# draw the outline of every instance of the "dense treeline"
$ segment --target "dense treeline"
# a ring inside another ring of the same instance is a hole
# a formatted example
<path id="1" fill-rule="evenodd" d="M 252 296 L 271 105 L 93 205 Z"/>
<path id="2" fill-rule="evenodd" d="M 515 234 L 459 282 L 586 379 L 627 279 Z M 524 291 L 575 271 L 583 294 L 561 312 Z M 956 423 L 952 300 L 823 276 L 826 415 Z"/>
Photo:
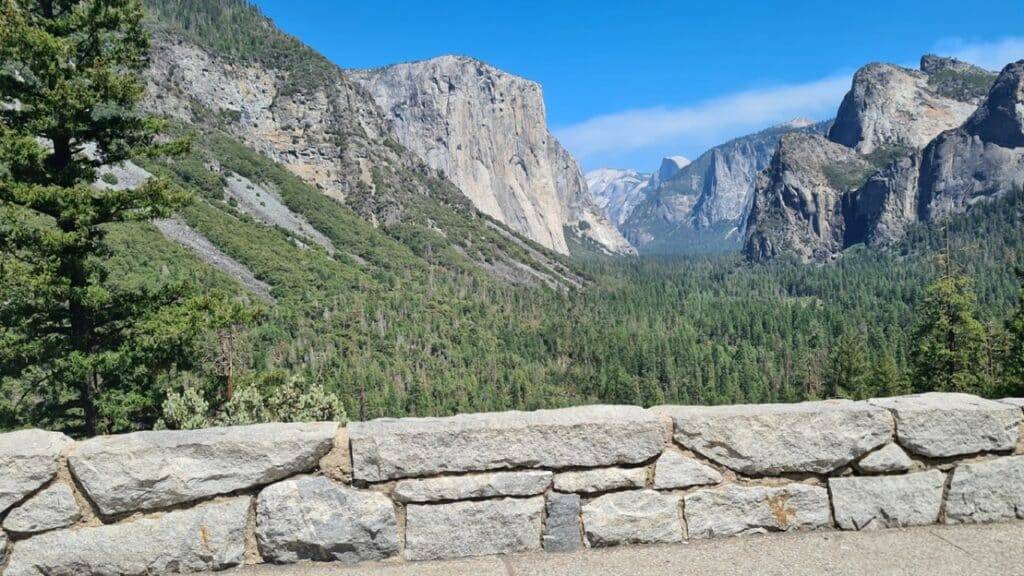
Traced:
<path id="1" fill-rule="evenodd" d="M 523 243 L 492 240 L 501 235 L 426 202 L 407 204 L 433 224 L 374 225 L 214 127 L 171 127 L 127 112 L 141 94 L 136 75 L 99 60 L 96 74 L 118 81 L 112 94 L 89 91 L 90 80 L 42 59 L 33 75 L 4 73 L 0 102 L 16 100 L 24 105 L 0 109 L 0 429 L 37 425 L 78 434 L 281 419 L 360 418 L 552 407 L 599 402 L 634 404 L 776 402 L 832 397 L 858 398 L 930 390 L 960 390 L 991 396 L 1024 395 L 1024 292 L 1015 271 L 1024 266 L 1024 191 L 981 204 L 941 226 L 915 226 L 901 244 L 883 252 L 856 247 L 827 267 L 785 261 L 751 266 L 736 255 L 630 259 L 582 258 L 572 266 L 586 286 L 570 290 L 512 285 L 486 272 L 493 252 L 525 251 Z M 272 191 L 333 243 L 335 255 L 278 227 L 260 224 L 224 195 L 224 176 L 234 172 Z M 162 235 L 146 220 L 171 211 L 271 287 L 273 302 L 264 302 Z M 0 54 L 15 64 L 32 52 L 34 38 L 47 46 L 79 47 L 76 25 L 93 34 L 103 30 L 79 19 L 49 27 L 6 5 Z M 139 191 L 99 190 L 91 186 L 104 162 L 132 157 L 157 177 Z M 104 138 L 107 157 L 92 161 L 78 150 L 60 160 L 38 140 L 69 137 L 52 118 L 76 112 L 73 144 Z M 138 0 L 96 0 L 117 11 L 123 32 L 103 38 L 111 50 L 128 37 L 141 52 Z M 28 81 L 49 74 L 83 84 L 79 101 L 37 96 Z M 96 120 L 87 110 L 118 97 L 121 124 Z M 157 132 L 176 135 L 174 150 L 154 142 Z M 211 29 L 213 15 L 204 12 L 188 25 Z"/>

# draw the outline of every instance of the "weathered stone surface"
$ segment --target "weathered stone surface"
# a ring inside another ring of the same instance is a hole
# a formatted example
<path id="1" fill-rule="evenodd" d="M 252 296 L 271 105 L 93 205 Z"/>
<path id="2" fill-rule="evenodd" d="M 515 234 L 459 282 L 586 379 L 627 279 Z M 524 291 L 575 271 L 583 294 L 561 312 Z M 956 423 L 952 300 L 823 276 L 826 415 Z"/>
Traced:
<path id="1" fill-rule="evenodd" d="M 0 566 L 5 562 L 7 553 L 8 540 L 6 534 L 0 530 Z"/>
<path id="2" fill-rule="evenodd" d="M 1005 403 L 1012 405 L 1017 406 L 1024 409 L 1024 398 L 1004 398 L 999 401 Z"/>
<path id="3" fill-rule="evenodd" d="M 866 530 L 935 524 L 939 517 L 946 474 L 936 470 L 925 472 L 896 476 L 854 477 L 830 478 L 829 483 L 836 522 L 840 528 L 850 530 Z"/>
<path id="4" fill-rule="evenodd" d="M 624 406 L 589 406 L 570 409 L 461 415 L 447 418 L 384 419 L 349 425 L 355 480 L 375 481 L 450 473 L 516 468 L 548 468 L 593 467 L 642 462 L 659 454 L 663 446 L 661 422 L 657 417 L 638 407 Z"/>
<path id="5" fill-rule="evenodd" d="M 647 468 L 607 468 L 590 470 L 567 472 L 559 474 L 554 478 L 554 487 L 556 491 L 571 493 L 595 493 L 614 490 L 645 487 L 648 473 Z"/>
<path id="6" fill-rule="evenodd" d="M 330 452 L 320 459 L 319 466 L 322 472 L 329 477 L 340 482 L 350 484 L 352 480 L 352 465 L 348 433 L 347 428 L 343 427 L 339 429 L 335 438 L 334 445 Z"/>
<path id="7" fill-rule="evenodd" d="M 858 462 L 856 466 L 861 472 L 871 474 L 884 473 L 905 472 L 911 469 L 914 463 L 906 453 L 897 444 L 891 443 L 876 451 L 869 454 Z"/>
<path id="8" fill-rule="evenodd" d="M 716 484 L 722 481 L 723 477 L 717 470 L 692 458 L 683 455 L 673 450 L 668 450 L 662 454 L 656 462 L 654 478 L 654 489 L 679 489 L 702 485 Z"/>
<path id="9" fill-rule="evenodd" d="M 921 148 L 942 132 L 959 126 L 975 111 L 976 104 L 955 100 L 938 93 L 929 83 L 928 74 L 887 64 L 873 63 L 859 69 L 854 77 L 851 89 L 842 102 L 829 136 L 832 141 L 854 148 L 864 155 L 880 148 L 900 146 Z"/>
<path id="10" fill-rule="evenodd" d="M 200 505 L 192 509 L 171 512 L 159 517 L 143 519 L 119 524 L 50 532 L 19 542 L 12 553 L 4 576 L 144 576 L 177 572 L 194 572 L 223 569 L 241 564 L 245 554 L 245 527 L 251 499 L 244 497 Z"/>
<path id="11" fill-rule="evenodd" d="M 265 488 L 257 499 L 257 537 L 264 560 L 277 563 L 293 563 L 306 560 L 353 563 L 369 560 L 379 560 L 399 553 L 400 543 L 394 506 L 386 496 L 378 492 L 356 490 L 337 484 L 326 478 L 308 476 L 283 481 Z"/>
<path id="12" fill-rule="evenodd" d="M 690 537 L 701 538 L 778 531 L 803 530 L 824 528 L 831 525 L 831 515 L 827 489 L 820 487 L 796 483 L 778 487 L 730 485 L 720 489 L 706 489 L 695 492 L 684 497 L 684 511 Z"/>
<path id="13" fill-rule="evenodd" d="M 426 502 L 486 498 L 502 496 L 530 496 L 542 493 L 551 485 L 554 474 L 548 471 L 525 471 L 523 472 L 499 472 L 449 477 L 443 477 L 419 480 L 404 480 L 397 483 L 393 495 L 396 500 L 403 503 L 414 502 Z"/>
<path id="14" fill-rule="evenodd" d="M 927 393 L 918 395 L 872 400 L 872 404 L 890 409 L 896 419 L 897 439 L 901 446 L 913 453 L 929 457 L 942 458 L 983 452 L 1012 450 L 1017 443 L 1022 412 L 1004 403 L 982 399 L 972 395 L 956 393 Z"/>
<path id="15" fill-rule="evenodd" d="M 946 523 L 977 523 L 1007 520 L 1016 518 L 1024 519 L 1024 456 L 1012 456 L 984 462 L 959 465 L 954 471 L 946 502 Z"/>
<path id="16" fill-rule="evenodd" d="M 410 560 L 427 560 L 511 553 L 539 549 L 541 545 L 542 522 L 545 503 L 544 498 L 540 496 L 526 499 L 507 498 L 498 500 L 472 501 L 430 505 L 413 504 L 407 507 L 406 540 L 406 557 Z"/>
<path id="17" fill-rule="evenodd" d="M 442 56 L 434 59 L 360 71 L 349 71 L 350 77 L 364 86 L 390 118 L 398 141 L 421 157 L 432 168 L 444 172 L 478 209 L 547 248 L 569 254 L 564 229 L 585 221 L 589 226 L 581 228 L 585 235 L 614 253 L 633 253 L 632 249 L 594 204 L 576 161 L 548 131 L 541 87 L 535 83 L 501 71 L 479 61 L 461 56 Z"/>
<path id="18" fill-rule="evenodd" d="M 3 529 L 9 532 L 21 534 L 32 534 L 71 526 L 81 518 L 81 512 L 72 491 L 66 484 L 58 483 L 47 488 L 34 496 L 22 505 L 10 512 L 3 523 Z"/>
<path id="19" fill-rule="evenodd" d="M 680 497 L 659 493 L 652 490 L 640 490 L 608 494 L 584 504 L 582 508 L 583 525 L 587 540 L 591 546 L 609 546 L 625 544 L 670 543 L 681 541 L 683 536 L 679 505 Z"/>
<path id="20" fill-rule="evenodd" d="M 783 136 L 768 168 L 757 176 L 751 207 L 746 223 L 747 228 L 744 251 L 750 260 L 771 260 L 790 253 L 804 261 L 829 261 L 844 247 L 845 226 L 842 213 L 843 200 L 851 189 L 858 187 L 874 170 L 864 158 L 851 149 L 814 134 L 791 133 Z"/>
<path id="21" fill-rule="evenodd" d="M 553 492 L 547 496 L 547 515 L 543 537 L 543 546 L 546 551 L 565 552 L 580 549 L 582 544 L 580 521 L 581 511 L 581 500 L 579 495 Z"/>
<path id="22" fill-rule="evenodd" d="M 60 433 L 37 430 L 23 430 L 15 432 L 0 434 L 0 514 L 51 480 L 57 473 L 60 454 L 73 440 Z"/>
<path id="23" fill-rule="evenodd" d="M 80 443 L 69 459 L 71 469 L 88 495 L 103 514 L 110 515 L 139 510 L 150 510 L 269 483 L 316 468 L 319 459 L 331 449 L 337 429 L 334 423 L 271 424 L 186 431 L 140 432 L 118 436 L 100 437 Z"/>
<path id="24" fill-rule="evenodd" d="M 862 402 L 833 400 L 795 404 L 700 407 L 667 406 L 654 409 L 672 416 L 675 426 L 674 439 L 684 446 L 718 463 L 745 474 L 761 476 L 795 472 L 828 473 L 853 461 L 890 440 L 892 436 L 892 418 L 886 411 Z"/>

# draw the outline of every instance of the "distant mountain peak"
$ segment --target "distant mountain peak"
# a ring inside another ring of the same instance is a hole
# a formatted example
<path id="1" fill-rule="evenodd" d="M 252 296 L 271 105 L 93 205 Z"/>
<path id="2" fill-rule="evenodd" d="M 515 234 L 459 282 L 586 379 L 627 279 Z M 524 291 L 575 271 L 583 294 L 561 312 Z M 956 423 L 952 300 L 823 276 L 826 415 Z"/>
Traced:
<path id="1" fill-rule="evenodd" d="M 791 120 L 778 125 L 779 128 L 799 129 L 804 128 L 811 126 L 816 123 L 815 121 L 805 117 L 796 117 Z"/>

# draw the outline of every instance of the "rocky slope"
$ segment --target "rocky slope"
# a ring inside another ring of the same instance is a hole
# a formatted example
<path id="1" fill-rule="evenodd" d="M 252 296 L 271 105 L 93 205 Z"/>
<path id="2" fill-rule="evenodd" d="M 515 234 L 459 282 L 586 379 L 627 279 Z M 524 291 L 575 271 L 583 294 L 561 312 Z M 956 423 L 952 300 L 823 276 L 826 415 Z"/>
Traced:
<path id="1" fill-rule="evenodd" d="M 905 147 L 921 149 L 941 132 L 959 126 L 976 109 L 973 103 L 960 101 L 944 96 L 929 82 L 929 74 L 888 64 L 873 63 L 861 68 L 855 75 L 852 87 L 841 104 L 835 121 L 829 133 L 829 138 L 833 141 L 852 148 L 863 154 L 869 154 L 881 148 Z"/>
<path id="2" fill-rule="evenodd" d="M 932 220 L 964 211 L 977 201 L 1007 192 L 1014 186 L 1024 186 L 1024 61 L 1020 61 L 1006 67 L 998 77 L 987 99 L 962 127 L 942 134 L 924 149 L 919 181 L 918 216 L 924 220 Z"/>
<path id="3" fill-rule="evenodd" d="M 758 260 L 774 258 L 785 250 L 805 260 L 823 260 L 842 249 L 844 237 L 843 219 L 839 218 L 846 181 L 855 179 L 869 170 L 870 165 L 853 150 L 814 134 L 788 134 L 783 136 L 769 168 L 758 177 L 757 188 L 749 218 L 752 223 L 747 236 L 746 252 L 749 257 Z"/>
<path id="4" fill-rule="evenodd" d="M 420 252 L 426 244 L 432 252 L 447 249 L 444 261 L 468 260 L 505 280 L 531 284 L 540 278 L 558 285 L 577 283 L 563 262 L 500 226 L 495 228 L 489 218 L 477 211 L 452 182 L 429 167 L 416 155 L 397 143 L 393 125 L 368 92 L 340 69 L 292 37 L 286 36 L 245 0 L 146 0 L 154 40 L 148 79 L 148 108 L 185 126 L 225 132 L 349 208 L 376 227 Z"/>
<path id="5" fill-rule="evenodd" d="M 434 59 L 370 70 L 351 71 L 349 76 L 366 88 L 387 115 L 398 141 L 453 181 L 478 209 L 550 249 L 567 254 L 566 227 L 596 242 L 612 253 L 632 253 L 632 248 L 604 216 L 589 194 L 586 183 L 575 160 L 548 131 L 541 86 L 468 57 L 445 56 Z"/>
<path id="6" fill-rule="evenodd" d="M 907 227 L 917 222 L 928 222 L 966 211 L 975 201 L 1005 192 L 1024 181 L 1024 134 L 1021 130 L 1024 102 L 1021 76 L 1024 71 L 1024 63 L 1011 64 L 998 76 L 956 60 L 925 55 L 919 72 L 882 64 L 870 64 L 857 73 L 828 138 L 848 151 L 822 161 L 818 152 L 805 147 L 786 151 L 788 159 L 777 156 L 759 181 L 755 194 L 755 206 L 771 206 L 773 210 L 753 210 L 749 216 L 745 252 L 750 259 L 763 260 L 790 253 L 804 260 L 826 261 L 856 243 L 882 247 L 902 239 Z M 803 198 L 829 196 L 837 208 L 824 213 L 807 204 Z M 825 195 L 821 188 L 821 174 L 830 176 L 831 189 Z M 792 228 L 819 230 L 819 234 L 793 234 Z M 824 234 L 824 230 L 841 231 L 841 235 Z M 988 96 L 979 100 L 983 88 Z"/>
<path id="7" fill-rule="evenodd" d="M 709 150 L 692 162 L 665 177 L 654 177 L 644 200 L 640 202 L 621 228 L 628 239 L 643 252 L 698 252 L 737 249 L 742 236 L 741 232 L 750 203 L 757 174 L 767 166 L 782 135 L 793 131 L 820 132 L 827 130 L 827 124 L 817 124 L 801 118 L 748 136 L 738 138 Z"/>

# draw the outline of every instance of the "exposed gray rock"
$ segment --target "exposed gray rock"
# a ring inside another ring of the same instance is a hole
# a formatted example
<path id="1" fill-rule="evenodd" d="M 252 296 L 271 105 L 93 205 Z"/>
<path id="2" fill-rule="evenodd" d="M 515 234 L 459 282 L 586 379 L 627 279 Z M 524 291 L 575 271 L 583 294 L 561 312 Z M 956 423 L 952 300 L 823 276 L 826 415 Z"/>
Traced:
<path id="1" fill-rule="evenodd" d="M 738 138 L 712 148 L 668 178 L 653 178 L 645 190 L 643 199 L 634 208 L 630 216 L 620 227 L 628 239 L 643 252 L 660 253 L 687 253 L 737 249 L 742 246 L 747 215 L 750 209 L 757 174 L 769 165 L 782 135 L 791 132 L 825 133 L 829 123 L 814 123 L 804 119 L 795 120 L 749 135 Z"/>
<path id="2" fill-rule="evenodd" d="M 578 550 L 582 547 L 581 528 L 580 524 L 581 512 L 581 500 L 579 495 L 553 492 L 547 496 L 546 511 L 546 519 L 543 536 L 543 549 L 550 552 L 566 552 Z"/>
<path id="3" fill-rule="evenodd" d="M 984 100 L 997 77 L 996 73 L 953 58 L 936 56 L 931 54 L 921 57 L 920 70 L 929 75 L 928 82 L 941 95 L 961 101 L 977 105 Z"/>
<path id="4" fill-rule="evenodd" d="M 0 566 L 2 566 L 5 561 L 7 556 L 8 538 L 4 532 L 0 531 Z"/>
<path id="5" fill-rule="evenodd" d="M 605 468 L 591 470 L 566 472 L 556 475 L 554 481 L 554 488 L 560 492 L 575 493 L 594 493 L 631 488 L 645 488 L 648 473 L 647 468 Z"/>
<path id="6" fill-rule="evenodd" d="M 842 102 L 829 136 L 832 141 L 856 149 L 864 155 L 881 148 L 899 146 L 920 149 L 942 132 L 960 126 L 975 109 L 975 105 L 942 96 L 929 83 L 929 77 L 925 73 L 887 64 L 873 63 L 862 68 L 855 74 L 851 89 Z"/>
<path id="7" fill-rule="evenodd" d="M 267 301 L 274 302 L 270 286 L 256 277 L 250 269 L 221 250 L 207 238 L 190 226 L 183 219 L 175 218 L 153 220 L 153 224 L 168 240 L 175 242 L 192 251 L 203 260 L 235 280 L 250 292 Z"/>
<path id="8" fill-rule="evenodd" d="M 3 529 L 9 532 L 19 534 L 32 534 L 71 526 L 81 518 L 81 512 L 71 489 L 65 483 L 56 483 L 38 493 L 22 505 L 11 511 L 3 522 Z"/>
<path id="9" fill-rule="evenodd" d="M 372 482 L 429 475 L 514 468 L 558 468 L 606 466 L 643 462 L 659 454 L 663 446 L 661 419 L 640 408 L 627 406 L 589 406 L 569 409 L 461 415 L 447 418 L 382 419 L 363 423 L 352 423 L 349 427 L 355 479 Z"/>
<path id="10" fill-rule="evenodd" d="M 636 206 L 644 200 L 645 192 L 649 189 L 651 182 L 651 175 L 638 173 L 634 170 L 599 169 L 587 173 L 585 177 L 589 191 L 596 204 L 615 225 L 619 226 L 627 220 Z"/>
<path id="11" fill-rule="evenodd" d="M 652 490 L 642 490 L 608 494 L 584 504 L 582 508 L 583 524 L 587 540 L 592 547 L 628 544 L 672 543 L 681 541 L 683 536 L 678 496 L 662 494 Z"/>
<path id="12" fill-rule="evenodd" d="M 540 496 L 526 499 L 505 498 L 497 500 L 473 501 L 428 505 L 414 504 L 407 507 L 406 540 L 405 557 L 410 560 L 429 560 L 521 552 L 540 549 L 541 543 L 542 527 L 545 502 Z"/>
<path id="13" fill-rule="evenodd" d="M 658 459 L 655 466 L 654 489 L 680 489 L 702 485 L 716 484 L 722 481 L 723 477 L 717 470 L 692 458 L 685 456 L 674 450 L 667 450 Z"/>
<path id="14" fill-rule="evenodd" d="M 862 243 L 872 247 L 888 246 L 903 239 L 908 226 L 918 221 L 918 192 L 921 155 L 920 151 L 913 151 L 891 163 L 867 179 L 863 186 L 843 197 L 844 247 Z"/>
<path id="15" fill-rule="evenodd" d="M 676 442 L 720 464 L 747 475 L 764 476 L 798 472 L 827 473 L 846 465 L 891 440 L 893 431 L 893 419 L 886 411 L 862 402 L 832 400 L 797 404 L 719 406 L 713 407 L 670 406 L 658 407 L 655 411 L 670 415 L 674 421 Z"/>
<path id="16" fill-rule="evenodd" d="M 872 404 L 891 410 L 896 420 L 897 440 L 902 447 L 913 453 L 928 457 L 939 458 L 965 455 L 984 452 L 1012 450 L 1017 444 L 1022 413 L 1011 406 L 966 394 L 956 393 L 927 393 L 918 395 L 871 400 Z"/>
<path id="17" fill-rule="evenodd" d="M 478 209 L 548 248 L 568 254 L 563 228 L 587 222 L 586 235 L 615 253 L 630 253 L 634 251 L 592 201 L 577 163 L 548 131 L 541 88 L 538 84 L 506 73 L 474 59 L 457 56 L 444 56 L 434 59 L 350 73 L 352 78 L 363 85 L 391 118 L 399 142 L 420 156 L 430 167 L 444 172 L 463 192 Z"/>
<path id="18" fill-rule="evenodd" d="M 155 574 L 220 570 L 241 564 L 245 554 L 245 529 L 251 499 L 243 497 L 198 506 L 188 510 L 170 512 L 165 515 L 112 525 L 48 532 L 20 542 L 15 546 L 4 576 L 147 576 Z"/>
<path id="19" fill-rule="evenodd" d="M 919 209 L 922 219 L 931 220 L 941 219 L 966 210 L 977 201 L 1001 195 L 1024 183 L 1024 60 L 1009 65 L 1001 72 L 984 104 L 959 128 L 941 135 L 925 149 L 921 168 Z"/>
<path id="20" fill-rule="evenodd" d="M 829 483 L 836 522 L 840 528 L 850 530 L 868 530 L 933 524 L 938 521 L 942 502 L 945 474 L 935 469 L 925 472 L 896 476 L 854 477 L 830 478 Z"/>
<path id="21" fill-rule="evenodd" d="M 543 493 L 552 483 L 553 473 L 548 471 L 526 471 L 522 472 L 497 472 L 462 476 L 442 477 L 418 480 L 403 480 L 398 482 L 394 490 L 393 497 L 400 502 L 425 502 L 487 498 L 501 496 L 530 496 Z"/>
<path id="22" fill-rule="evenodd" d="M 954 471 L 946 502 L 946 523 L 978 523 L 1000 521 L 1014 519 L 1024 519 L 1024 456 L 1012 456 L 984 462 L 959 465 Z"/>
<path id="23" fill-rule="evenodd" d="M 1001 402 L 1009 404 L 1020 407 L 1024 410 L 1024 398 L 1006 398 L 999 400 Z"/>
<path id="24" fill-rule="evenodd" d="M 717 489 L 704 489 L 684 496 L 684 511 L 690 538 L 703 538 L 780 531 L 824 529 L 832 524 L 828 493 L 825 488 L 803 484 L 789 484 L 781 487 L 749 486 L 730 485 Z"/>
<path id="25" fill-rule="evenodd" d="M 257 501 L 257 525 L 256 534 L 263 559 L 276 563 L 293 563 L 306 560 L 354 563 L 362 561 L 383 559 L 397 554 L 401 550 L 394 505 L 383 493 L 355 490 L 335 483 L 324 477 L 311 477 L 307 476 L 279 482 L 262 490 Z"/>
<path id="26" fill-rule="evenodd" d="M 56 475 L 61 452 L 72 443 L 71 439 L 60 433 L 37 430 L 23 430 L 15 432 L 0 434 L 0 515 L 5 511 L 48 482 Z"/>
<path id="27" fill-rule="evenodd" d="M 239 210 L 250 215 L 255 219 L 267 225 L 280 227 L 321 246 L 330 254 L 335 254 L 335 248 L 329 239 L 314 227 L 300 214 L 294 212 L 285 204 L 277 190 L 270 184 L 257 184 L 238 174 L 230 173 L 224 177 L 225 185 L 224 192 L 228 198 L 234 199 Z"/>
<path id="28" fill-rule="evenodd" d="M 914 463 L 910 458 L 896 443 L 889 444 L 878 450 L 867 455 L 856 464 L 857 468 L 862 472 L 870 474 L 904 472 L 910 470 Z"/>
<path id="29" fill-rule="evenodd" d="M 80 443 L 69 459 L 71 469 L 87 494 L 103 514 L 111 515 L 134 511 L 155 509 L 274 482 L 290 476 L 315 469 L 319 459 L 331 450 L 338 425 L 333 423 L 297 423 L 293 424 L 271 424 L 186 431 L 139 432 L 125 435 L 94 438 Z"/>
<path id="30" fill-rule="evenodd" d="M 792 133 L 783 136 L 768 169 L 758 175 L 752 206 L 746 225 L 746 240 L 744 251 L 748 258 L 760 261 L 773 259 L 785 254 L 791 254 L 804 261 L 829 261 L 844 248 L 845 227 L 842 215 L 842 198 L 846 193 L 861 187 L 874 170 L 873 166 L 853 150 L 813 134 Z"/>

